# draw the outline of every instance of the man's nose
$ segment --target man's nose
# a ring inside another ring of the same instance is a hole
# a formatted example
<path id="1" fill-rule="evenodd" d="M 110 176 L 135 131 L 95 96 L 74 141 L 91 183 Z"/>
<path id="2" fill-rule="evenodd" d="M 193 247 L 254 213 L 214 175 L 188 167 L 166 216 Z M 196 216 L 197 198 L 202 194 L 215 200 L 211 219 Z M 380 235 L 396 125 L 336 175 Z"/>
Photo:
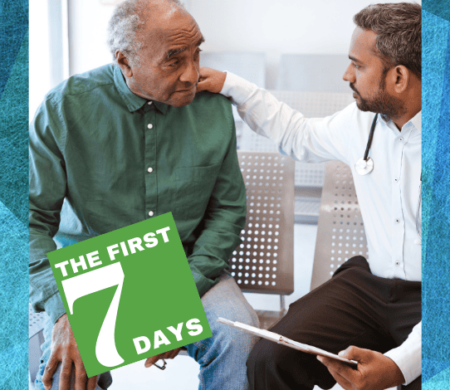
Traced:
<path id="1" fill-rule="evenodd" d="M 197 83 L 200 75 L 199 68 L 195 61 L 190 61 L 188 65 L 186 66 L 185 70 L 180 77 L 180 81 L 187 84 L 192 85 Z"/>
<path id="2" fill-rule="evenodd" d="M 349 82 L 349 83 L 353 83 L 357 80 L 355 80 L 355 76 L 354 72 L 352 68 L 352 64 L 349 64 L 349 65 L 344 73 L 343 78 L 343 80 Z"/>

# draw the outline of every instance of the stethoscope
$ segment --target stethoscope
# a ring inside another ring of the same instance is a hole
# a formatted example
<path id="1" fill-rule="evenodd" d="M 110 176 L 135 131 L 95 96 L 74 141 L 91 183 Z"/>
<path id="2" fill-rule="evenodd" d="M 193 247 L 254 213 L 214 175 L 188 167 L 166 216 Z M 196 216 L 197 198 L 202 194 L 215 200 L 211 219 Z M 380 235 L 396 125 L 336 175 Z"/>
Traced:
<path id="1" fill-rule="evenodd" d="M 372 159 L 368 156 L 372 143 L 378 116 L 378 112 L 374 118 L 372 123 L 370 132 L 367 144 L 363 158 L 361 158 L 356 162 L 355 167 L 355 171 L 360 175 L 366 175 L 373 171 L 374 167 L 374 163 Z M 414 241 L 417 245 L 421 245 L 421 194 L 422 174 L 420 178 L 419 191 L 419 196 L 418 205 L 416 213 L 416 230 L 418 234 L 419 238 Z"/>
<path id="2" fill-rule="evenodd" d="M 360 175 L 366 175 L 373 171 L 374 167 L 374 163 L 372 159 L 368 155 L 371 147 L 374 134 L 377 120 L 378 116 L 378 112 L 374 118 L 372 123 L 370 132 L 365 152 L 363 158 L 361 158 L 356 162 L 355 167 L 356 172 Z"/>

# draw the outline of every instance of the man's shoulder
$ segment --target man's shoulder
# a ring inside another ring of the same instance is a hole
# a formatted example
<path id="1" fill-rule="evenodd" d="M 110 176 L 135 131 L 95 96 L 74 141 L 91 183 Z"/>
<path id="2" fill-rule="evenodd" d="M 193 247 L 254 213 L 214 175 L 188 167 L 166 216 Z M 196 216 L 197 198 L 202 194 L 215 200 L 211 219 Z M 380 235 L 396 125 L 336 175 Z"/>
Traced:
<path id="1" fill-rule="evenodd" d="M 58 85 L 47 93 L 45 100 L 52 101 L 56 103 L 61 101 L 69 97 L 76 97 L 83 94 L 95 91 L 97 89 L 109 86 L 114 84 L 114 64 L 108 64 L 80 74 L 78 74 L 70 77 Z"/>
<path id="2" fill-rule="evenodd" d="M 197 93 L 195 98 L 190 105 L 192 108 L 196 108 L 206 110 L 214 109 L 215 110 L 220 110 L 227 113 L 231 113 L 231 101 L 227 98 L 220 94 L 216 94 L 206 91 L 201 92 Z"/>

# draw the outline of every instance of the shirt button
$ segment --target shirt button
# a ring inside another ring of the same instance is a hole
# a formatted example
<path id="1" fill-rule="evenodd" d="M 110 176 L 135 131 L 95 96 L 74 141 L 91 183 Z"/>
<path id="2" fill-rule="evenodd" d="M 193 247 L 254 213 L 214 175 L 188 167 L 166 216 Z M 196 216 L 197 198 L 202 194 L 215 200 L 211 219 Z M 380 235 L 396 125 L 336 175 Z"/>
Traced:
<path id="1" fill-rule="evenodd" d="M 399 140 L 401 143 L 403 141 L 403 137 L 400 137 Z"/>
<path id="2" fill-rule="evenodd" d="M 151 167 L 149 167 L 148 170 L 149 173 L 152 173 L 153 172 L 153 168 Z"/>
<path id="3" fill-rule="evenodd" d="M 149 211 L 149 213 L 148 213 L 151 218 L 154 214 L 154 212 L 153 211 Z"/>
<path id="4" fill-rule="evenodd" d="M 397 265 L 398 267 L 400 264 L 398 261 L 394 263 Z"/>
<path id="5" fill-rule="evenodd" d="M 152 124 L 148 124 L 148 128 L 151 129 L 153 128 L 153 125 Z"/>
<path id="6" fill-rule="evenodd" d="M 395 178 L 394 181 L 397 182 L 398 182 L 398 178 Z"/>
<path id="7" fill-rule="evenodd" d="M 149 100 L 148 105 L 151 105 L 152 103 L 152 101 L 150 101 Z"/>
<path id="8" fill-rule="evenodd" d="M 398 219 L 396 219 L 395 222 L 398 223 L 401 221 Z"/>

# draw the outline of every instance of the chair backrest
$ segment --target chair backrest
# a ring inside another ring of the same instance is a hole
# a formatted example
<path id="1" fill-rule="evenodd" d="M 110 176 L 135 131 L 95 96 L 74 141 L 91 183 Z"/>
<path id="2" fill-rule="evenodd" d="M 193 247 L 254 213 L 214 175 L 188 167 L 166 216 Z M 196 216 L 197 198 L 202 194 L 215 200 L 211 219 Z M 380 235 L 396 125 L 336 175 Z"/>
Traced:
<path id="1" fill-rule="evenodd" d="M 256 52 L 252 53 L 246 52 L 202 52 L 200 58 L 200 65 L 223 71 L 229 71 L 263 88 L 265 87 L 265 73 L 266 71 L 265 56 L 264 52 Z"/>
<path id="2" fill-rule="evenodd" d="M 233 73 L 250 81 L 263 88 L 265 87 L 265 77 L 266 69 L 265 54 L 257 52 L 253 53 L 243 52 L 201 52 L 200 65 L 224 71 L 225 70 Z M 232 109 L 236 127 L 237 144 L 237 148 L 241 150 L 241 139 L 243 131 L 249 131 L 248 127 L 242 120 L 239 115 L 235 106 L 233 105 Z"/>
<path id="3" fill-rule="evenodd" d="M 333 114 L 343 109 L 354 101 L 351 93 L 333 93 L 311 92 L 287 91 L 270 91 L 278 100 L 283 102 L 292 108 L 299 111 L 307 118 L 322 118 Z M 325 163 L 305 163 L 295 162 L 295 187 L 322 187 L 325 173 Z M 269 139 L 257 134 L 249 129 L 244 129 L 240 142 L 240 149 L 252 151 L 277 151 L 276 145 Z"/>
<path id="4" fill-rule="evenodd" d="M 29 338 L 33 337 L 36 334 L 43 329 L 44 316 L 44 312 L 39 313 L 35 313 L 32 308 L 30 302 L 29 305 Z"/>
<path id="5" fill-rule="evenodd" d="M 360 209 L 356 194 L 351 170 L 344 162 L 332 161 L 327 163 L 321 202 L 316 243 L 311 286 L 311 290 L 317 287 L 329 279 L 337 268 L 350 258 L 357 255 L 368 256 L 367 243 Z"/>
<path id="6" fill-rule="evenodd" d="M 230 259 L 232 275 L 242 290 L 250 292 L 289 295 L 294 289 L 293 256 L 294 198 L 294 161 L 275 152 L 256 152 L 238 151 L 238 156 L 247 194 L 247 209 L 246 224 L 241 233 L 242 242 L 233 253 Z"/>
<path id="7" fill-rule="evenodd" d="M 284 54 L 281 56 L 278 77 L 278 90 L 289 91 L 328 92 L 345 93 L 350 91 L 348 82 L 343 81 L 342 77 L 350 62 L 347 55 L 301 54 Z"/>

